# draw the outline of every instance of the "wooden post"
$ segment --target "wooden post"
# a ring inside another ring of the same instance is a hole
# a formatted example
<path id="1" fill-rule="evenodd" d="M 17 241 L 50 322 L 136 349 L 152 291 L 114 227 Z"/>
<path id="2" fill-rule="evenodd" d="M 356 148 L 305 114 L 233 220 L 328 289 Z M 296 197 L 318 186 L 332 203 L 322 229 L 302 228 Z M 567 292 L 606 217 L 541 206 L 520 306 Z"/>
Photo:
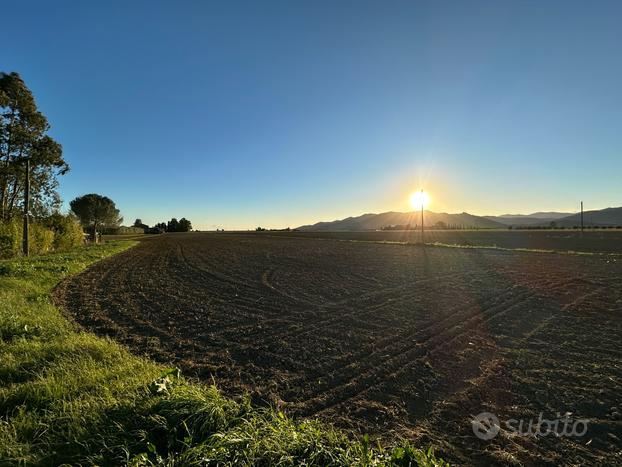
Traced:
<path id="1" fill-rule="evenodd" d="M 584 220 L 583 205 L 583 201 L 581 201 L 581 232 L 585 231 L 584 230 Z"/>
<path id="2" fill-rule="evenodd" d="M 423 188 L 421 191 L 421 242 L 424 243 L 424 201 Z"/>
<path id="3" fill-rule="evenodd" d="M 26 160 L 26 168 L 24 192 L 24 207 L 23 230 L 23 252 L 24 256 L 29 256 L 29 218 L 30 196 L 30 160 L 28 157 Z"/>

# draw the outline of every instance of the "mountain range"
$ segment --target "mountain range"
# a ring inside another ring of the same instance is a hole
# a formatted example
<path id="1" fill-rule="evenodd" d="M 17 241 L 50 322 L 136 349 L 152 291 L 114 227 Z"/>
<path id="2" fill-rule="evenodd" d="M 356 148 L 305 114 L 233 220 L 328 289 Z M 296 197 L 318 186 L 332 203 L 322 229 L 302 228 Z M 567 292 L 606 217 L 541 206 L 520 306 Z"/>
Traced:
<path id="1" fill-rule="evenodd" d="M 525 226 L 548 225 L 552 222 L 556 222 L 559 220 L 573 215 L 575 213 L 549 212 L 539 212 L 527 215 L 517 214 L 508 214 L 497 216 L 482 216 L 485 218 L 490 220 L 497 221 L 507 226 L 515 226 L 520 227 Z"/>
<path id="2" fill-rule="evenodd" d="M 424 211 L 424 223 L 429 226 L 441 226 L 469 228 L 496 229 L 506 229 L 510 227 L 533 227 L 554 225 L 560 227 L 571 227 L 580 225 L 580 213 L 549 212 L 538 212 L 526 215 L 520 214 L 508 214 L 497 216 L 476 216 L 465 212 L 457 214 L 437 213 L 430 211 Z M 347 231 L 378 230 L 389 227 L 395 228 L 404 227 L 410 224 L 411 228 L 420 224 L 420 212 L 386 212 L 377 214 L 369 213 L 354 217 L 302 226 L 297 229 L 303 231 Z M 622 207 L 584 211 L 584 226 L 617 226 L 622 225 Z"/>

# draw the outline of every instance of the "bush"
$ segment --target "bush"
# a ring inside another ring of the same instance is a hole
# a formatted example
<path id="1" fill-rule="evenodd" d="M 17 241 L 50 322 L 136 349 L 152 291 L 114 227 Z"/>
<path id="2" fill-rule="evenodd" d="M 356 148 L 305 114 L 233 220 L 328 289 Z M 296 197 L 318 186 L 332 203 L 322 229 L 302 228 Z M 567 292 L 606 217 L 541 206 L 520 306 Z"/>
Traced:
<path id="1" fill-rule="evenodd" d="M 40 223 L 32 223 L 29 230 L 30 250 L 31 254 L 40 254 L 49 252 L 53 249 L 54 237 L 54 232 Z"/>
<path id="2" fill-rule="evenodd" d="M 17 218 L 10 221 L 0 222 L 0 258 L 9 258 L 17 255 L 21 252 L 22 242 L 22 220 Z"/>
<path id="3" fill-rule="evenodd" d="M 83 244 L 84 240 L 83 230 L 79 222 L 75 217 L 70 215 L 64 216 L 58 213 L 52 215 L 45 220 L 46 225 L 54 232 L 54 241 L 53 246 L 54 250 L 66 250 Z"/>
<path id="4" fill-rule="evenodd" d="M 83 241 L 82 229 L 76 219 L 71 216 L 64 216 L 60 214 L 55 214 L 47 218 L 31 222 L 29 231 L 30 253 L 35 254 L 41 254 L 56 250 L 66 250 L 81 245 Z M 9 221 L 0 222 L 0 258 L 8 258 L 19 256 L 22 251 L 23 219 L 15 218 Z"/>

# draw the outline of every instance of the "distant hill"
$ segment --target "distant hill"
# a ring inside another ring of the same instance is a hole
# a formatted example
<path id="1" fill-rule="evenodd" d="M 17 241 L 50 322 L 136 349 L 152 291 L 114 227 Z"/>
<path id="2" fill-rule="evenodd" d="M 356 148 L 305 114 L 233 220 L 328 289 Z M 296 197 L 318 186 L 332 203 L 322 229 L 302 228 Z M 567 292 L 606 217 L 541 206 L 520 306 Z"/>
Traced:
<path id="1" fill-rule="evenodd" d="M 413 227 L 420 224 L 420 212 L 384 212 L 386 213 L 374 214 L 370 213 L 355 217 L 349 217 L 344 219 L 327 222 L 319 222 L 315 224 L 298 227 L 298 230 L 305 231 L 345 231 L 378 230 L 384 227 L 409 224 Z M 455 214 L 441 213 L 436 213 L 429 211 L 424 211 L 424 223 L 429 226 L 442 222 L 448 226 L 458 226 L 468 228 L 507 228 L 505 224 L 492 220 L 466 213 Z"/>
<path id="2" fill-rule="evenodd" d="M 509 214 L 498 216 L 477 216 L 464 212 L 459 214 L 437 213 L 430 211 L 424 211 L 424 225 L 431 226 L 441 222 L 448 226 L 454 226 L 468 228 L 476 228 L 503 229 L 512 226 L 518 227 L 539 226 L 549 227 L 553 221 L 558 227 L 571 227 L 580 225 L 580 213 L 540 212 L 526 215 L 520 214 Z M 360 216 L 302 226 L 296 229 L 303 231 L 349 231 L 378 230 L 391 226 L 403 226 L 410 224 L 412 228 L 420 223 L 420 212 L 386 212 L 381 214 L 368 213 Z M 584 226 L 615 226 L 622 225 L 622 207 L 584 211 Z"/>
<path id="3" fill-rule="evenodd" d="M 584 211 L 584 225 L 589 226 L 622 226 L 622 207 L 617 207 L 615 208 L 608 208 L 600 210 Z M 578 213 L 555 221 L 558 226 L 571 227 L 580 225 L 580 213 Z"/>
<path id="4" fill-rule="evenodd" d="M 509 214 L 498 216 L 483 216 L 489 220 L 499 222 L 508 226 L 524 227 L 531 226 L 550 226 L 553 221 L 557 227 L 571 227 L 580 225 L 580 213 L 539 212 L 527 215 L 514 214 Z M 584 226 L 613 226 L 622 225 L 622 207 L 617 208 L 609 208 L 600 210 L 584 211 Z"/>
<path id="5" fill-rule="evenodd" d="M 553 221 L 573 215 L 573 213 L 549 212 L 538 212 L 530 214 L 506 214 L 498 216 L 483 216 L 484 218 L 501 223 L 507 226 L 548 226 Z"/>
<path id="6" fill-rule="evenodd" d="M 544 219 L 558 219 L 566 217 L 575 214 L 571 212 L 538 212 L 530 214 L 525 215 L 523 214 L 507 214 L 501 215 L 495 217 L 503 218 L 521 218 Z M 489 217 L 494 217 L 496 216 L 486 216 Z"/>

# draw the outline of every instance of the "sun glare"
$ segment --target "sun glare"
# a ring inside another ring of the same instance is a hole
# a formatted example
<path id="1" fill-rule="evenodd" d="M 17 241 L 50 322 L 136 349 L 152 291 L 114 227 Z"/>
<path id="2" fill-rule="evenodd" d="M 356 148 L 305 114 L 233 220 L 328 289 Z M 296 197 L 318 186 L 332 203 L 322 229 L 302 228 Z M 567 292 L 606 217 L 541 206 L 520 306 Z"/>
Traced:
<path id="1" fill-rule="evenodd" d="M 430 200 L 429 195 L 425 191 L 421 190 L 422 191 L 417 191 L 412 193 L 410 197 L 410 202 L 413 209 L 419 209 L 424 208 L 428 205 Z"/>

